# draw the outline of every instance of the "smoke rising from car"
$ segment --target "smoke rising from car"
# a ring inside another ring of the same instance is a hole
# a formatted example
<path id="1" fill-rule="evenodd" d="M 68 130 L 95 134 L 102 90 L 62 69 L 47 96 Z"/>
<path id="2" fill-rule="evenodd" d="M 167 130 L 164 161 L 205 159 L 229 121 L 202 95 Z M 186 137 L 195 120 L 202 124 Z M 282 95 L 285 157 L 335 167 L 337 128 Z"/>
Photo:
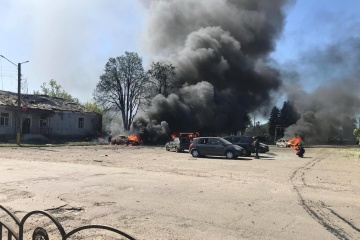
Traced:
<path id="1" fill-rule="evenodd" d="M 360 38 L 349 38 L 330 45 L 323 49 L 317 50 L 312 49 L 305 53 L 299 61 L 291 66 L 295 67 L 292 74 L 287 74 L 287 84 L 285 84 L 288 95 L 288 99 L 294 103 L 301 116 L 298 122 L 286 129 L 285 136 L 290 138 L 297 134 L 304 136 L 306 143 L 326 143 L 328 139 L 334 137 L 340 139 L 353 139 L 352 132 L 355 126 L 353 120 L 360 112 L 360 86 L 359 81 L 360 71 L 359 67 L 360 61 Z M 319 86 L 312 92 L 308 92 L 301 86 L 310 84 Z"/>

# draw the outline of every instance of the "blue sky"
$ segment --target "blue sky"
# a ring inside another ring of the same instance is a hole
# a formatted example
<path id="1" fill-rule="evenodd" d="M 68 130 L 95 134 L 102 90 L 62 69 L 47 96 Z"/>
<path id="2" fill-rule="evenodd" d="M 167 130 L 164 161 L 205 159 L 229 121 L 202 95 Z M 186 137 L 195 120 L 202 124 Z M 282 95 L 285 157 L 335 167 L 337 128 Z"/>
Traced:
<path id="1" fill-rule="evenodd" d="M 131 0 L 75 0 L 50 1 L 46 0 L 29 1 L 25 0 L 0 0 L 0 54 L 16 63 L 30 61 L 22 66 L 23 77 L 27 83 L 29 93 L 39 89 L 42 83 L 54 79 L 68 92 L 82 101 L 91 100 L 93 91 L 109 57 L 114 57 L 123 55 L 125 51 L 136 51 L 145 61 L 145 68 L 149 57 L 140 44 L 140 39 L 144 29 L 146 18 L 146 9 L 139 1 Z M 300 0 L 286 8 L 287 15 L 285 28 L 277 42 L 275 51 L 270 55 L 280 64 L 284 64 L 290 61 L 297 61 L 299 57 L 312 49 L 321 49 L 334 42 L 349 37 L 359 37 L 360 29 L 360 1 L 356 0 L 341 1 L 337 0 Z M 15 66 L 0 57 L 0 89 L 17 92 L 17 71 Z"/>
<path id="2" fill-rule="evenodd" d="M 305 52 L 313 48 L 323 48 L 332 43 L 342 38 L 355 37 L 360 37 L 360 14 L 358 10 L 360 9 L 360 1 L 354 0 L 341 1 L 339 0 L 322 0 L 318 1 L 304 0 L 298 1 L 287 9 L 287 14 L 286 25 L 282 35 L 277 44 L 277 48 L 272 56 L 280 62 L 284 63 L 289 60 L 296 60 L 302 52 Z"/>

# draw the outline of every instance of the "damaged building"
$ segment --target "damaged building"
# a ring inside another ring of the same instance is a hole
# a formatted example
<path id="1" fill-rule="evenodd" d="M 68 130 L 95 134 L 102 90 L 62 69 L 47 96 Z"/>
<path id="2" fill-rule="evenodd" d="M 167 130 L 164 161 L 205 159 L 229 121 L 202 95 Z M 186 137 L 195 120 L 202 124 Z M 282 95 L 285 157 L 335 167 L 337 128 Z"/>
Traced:
<path id="1" fill-rule="evenodd" d="M 18 113 L 19 111 L 21 139 L 39 138 L 57 140 L 68 139 L 83 139 L 90 138 L 102 132 L 102 114 L 89 111 L 82 105 L 71 100 L 55 97 L 51 97 L 46 95 L 26 94 L 21 94 L 21 110 L 18 108 L 17 93 L 5 91 L 0 91 L 0 141 L 4 142 L 7 141 L 15 140 L 17 130 L 16 126 Z"/>

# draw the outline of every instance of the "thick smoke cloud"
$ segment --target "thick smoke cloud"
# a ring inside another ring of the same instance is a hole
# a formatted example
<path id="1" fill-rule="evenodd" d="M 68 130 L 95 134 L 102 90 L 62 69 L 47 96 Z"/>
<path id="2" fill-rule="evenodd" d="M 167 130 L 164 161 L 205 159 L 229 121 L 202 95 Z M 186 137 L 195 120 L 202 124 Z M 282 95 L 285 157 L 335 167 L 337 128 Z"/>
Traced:
<path id="1" fill-rule="evenodd" d="M 153 122 L 167 121 L 172 132 L 181 131 L 201 131 L 209 133 L 215 133 L 238 130 L 244 124 L 244 115 L 262 106 L 271 104 L 270 94 L 279 88 L 281 84 L 278 71 L 268 66 L 268 55 L 274 48 L 274 43 L 283 28 L 284 18 L 282 8 L 288 1 L 283 0 L 271 1 L 237 0 L 186 0 L 182 1 L 168 0 L 146 1 L 149 12 L 147 31 L 144 37 L 148 52 L 156 56 L 155 60 L 170 62 L 176 67 L 177 81 L 177 88 L 167 97 L 159 95 L 153 100 L 152 104 L 145 117 L 135 121 L 134 127 L 138 127 L 137 121 L 146 125 L 146 121 Z"/>
<path id="2" fill-rule="evenodd" d="M 288 137 L 292 137 L 297 134 L 304 135 L 306 143 L 323 143 L 327 142 L 329 137 L 348 138 L 352 136 L 353 125 L 351 119 L 356 117 L 360 112 L 360 86 L 359 81 L 360 71 L 359 67 L 360 61 L 360 38 L 352 38 L 343 40 L 319 50 L 312 50 L 304 54 L 300 61 L 292 65 L 298 73 L 290 75 L 297 78 L 288 78 L 289 84 L 287 84 L 288 97 L 295 105 L 297 109 L 301 114 L 300 120 L 294 125 L 288 128 L 284 134 Z M 302 87 L 301 82 L 304 86 L 311 85 L 319 86 L 314 91 L 307 93 Z"/>

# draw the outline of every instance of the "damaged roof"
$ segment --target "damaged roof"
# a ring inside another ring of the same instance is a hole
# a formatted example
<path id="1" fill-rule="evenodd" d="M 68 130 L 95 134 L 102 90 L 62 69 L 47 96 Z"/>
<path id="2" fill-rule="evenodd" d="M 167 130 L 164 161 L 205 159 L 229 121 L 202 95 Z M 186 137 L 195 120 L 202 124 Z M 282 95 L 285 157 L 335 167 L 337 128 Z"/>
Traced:
<path id="1" fill-rule="evenodd" d="M 82 105 L 71 100 L 57 97 L 51 97 L 47 95 L 29 94 L 21 94 L 21 106 L 27 106 L 28 109 L 46 110 L 55 111 L 53 110 L 64 111 L 69 111 L 87 113 L 95 113 L 88 110 Z M 0 90 L 0 106 L 6 106 L 17 107 L 17 93 L 5 91 Z"/>

